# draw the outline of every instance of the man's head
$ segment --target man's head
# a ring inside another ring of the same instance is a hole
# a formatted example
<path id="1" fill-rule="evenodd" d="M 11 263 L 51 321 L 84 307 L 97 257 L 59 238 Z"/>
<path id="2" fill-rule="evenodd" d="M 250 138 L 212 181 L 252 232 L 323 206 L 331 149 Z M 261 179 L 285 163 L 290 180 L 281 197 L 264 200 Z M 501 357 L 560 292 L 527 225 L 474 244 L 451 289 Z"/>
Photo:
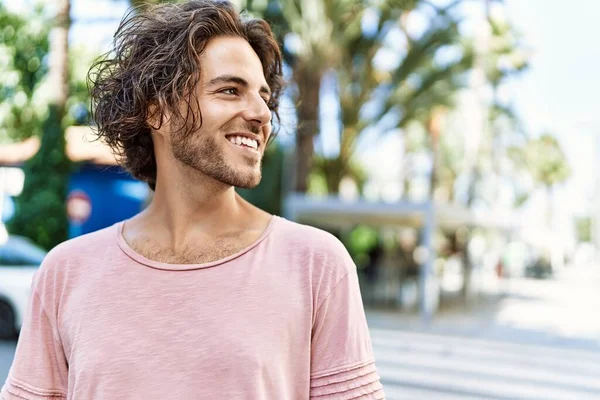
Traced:
<path id="1" fill-rule="evenodd" d="M 255 19 L 242 19 L 232 5 L 225 1 L 197 0 L 178 5 L 166 4 L 142 10 L 125 18 L 115 35 L 115 51 L 93 66 L 90 75 L 94 116 L 98 127 L 98 135 L 119 154 L 123 166 L 134 176 L 147 182 L 153 189 L 156 184 L 157 166 L 152 134 L 168 146 L 171 160 L 227 185 L 249 188 L 260 182 L 260 162 L 266 145 L 274 136 L 271 132 L 271 115 L 277 113 L 282 86 L 281 54 L 267 22 Z"/>

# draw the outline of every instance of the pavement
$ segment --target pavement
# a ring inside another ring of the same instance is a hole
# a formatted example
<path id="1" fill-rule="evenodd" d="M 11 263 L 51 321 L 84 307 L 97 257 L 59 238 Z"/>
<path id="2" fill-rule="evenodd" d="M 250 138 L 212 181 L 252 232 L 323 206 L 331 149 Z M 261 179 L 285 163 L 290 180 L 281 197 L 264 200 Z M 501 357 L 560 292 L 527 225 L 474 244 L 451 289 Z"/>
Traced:
<path id="1" fill-rule="evenodd" d="M 2 386 L 8 374 L 14 355 L 16 344 L 14 341 L 0 341 L 0 387 Z"/>
<path id="2" fill-rule="evenodd" d="M 413 400 L 497 399 L 568 400 L 600 399 L 600 319 L 597 315 L 600 308 L 600 271 L 596 265 L 563 268 L 553 280 L 513 280 L 506 282 L 500 295 L 484 297 L 471 305 L 456 304 L 442 308 L 431 322 L 426 322 L 416 313 L 375 310 L 366 310 L 369 323 L 377 365 L 388 400 L 408 399 Z"/>
<path id="3" fill-rule="evenodd" d="M 549 280 L 515 279 L 504 282 L 499 294 L 480 298 L 468 305 L 458 303 L 442 308 L 429 323 L 425 322 L 418 313 L 380 310 L 366 310 L 370 327 L 397 330 L 487 339 L 526 344 L 546 345 L 594 350 L 600 350 L 600 320 L 597 316 L 600 309 L 600 266 L 592 265 L 566 267 Z"/>
<path id="4" fill-rule="evenodd" d="M 388 400 L 470 400 L 481 399 L 504 400 L 600 400 L 600 352 L 565 348 L 543 345 L 507 343 L 503 341 L 444 335 L 371 328 L 371 333 L 377 368 Z"/>

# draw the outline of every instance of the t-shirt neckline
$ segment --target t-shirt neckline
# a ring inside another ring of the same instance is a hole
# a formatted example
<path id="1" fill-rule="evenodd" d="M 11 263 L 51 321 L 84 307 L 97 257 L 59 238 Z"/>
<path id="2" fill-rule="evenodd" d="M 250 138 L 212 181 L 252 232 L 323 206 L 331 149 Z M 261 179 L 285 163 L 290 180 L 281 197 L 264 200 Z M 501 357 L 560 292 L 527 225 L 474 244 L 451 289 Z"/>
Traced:
<path id="1" fill-rule="evenodd" d="M 243 255 L 258 246 L 270 233 L 279 217 L 273 214 L 268 225 L 259 238 L 245 248 L 227 257 L 206 263 L 194 264 L 176 264 L 161 262 L 149 259 L 131 248 L 124 238 L 123 233 L 124 225 L 127 220 L 120 221 L 115 225 L 118 245 L 123 252 L 134 261 L 140 264 L 154 269 L 174 271 L 187 271 L 212 267 L 227 263 Z"/>

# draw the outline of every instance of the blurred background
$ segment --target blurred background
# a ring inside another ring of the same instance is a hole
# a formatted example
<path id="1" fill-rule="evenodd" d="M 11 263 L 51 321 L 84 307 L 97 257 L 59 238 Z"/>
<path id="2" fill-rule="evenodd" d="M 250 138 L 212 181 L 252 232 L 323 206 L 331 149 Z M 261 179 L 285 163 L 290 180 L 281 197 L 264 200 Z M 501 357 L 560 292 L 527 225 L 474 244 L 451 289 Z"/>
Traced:
<path id="1" fill-rule="evenodd" d="M 254 190 L 239 190 L 244 197 L 269 212 L 330 231 L 345 244 L 356 263 L 382 381 L 390 399 L 600 399 L 600 204 L 596 204 L 599 186 L 600 118 L 595 108 L 600 87 L 600 48 L 598 44 L 600 3 L 589 0 L 399 0 L 235 0 L 237 7 L 269 21 L 283 48 L 288 86 L 281 102 L 279 136 L 265 154 L 262 183 Z M 0 338 L 0 382 L 4 382 L 13 354 L 33 274 L 46 252 L 62 241 L 112 225 L 139 212 L 152 197 L 148 188 L 120 169 L 107 147 L 93 139 L 85 74 L 94 59 L 109 49 L 114 31 L 129 7 L 149 2 L 144 0 L 0 0 Z"/>

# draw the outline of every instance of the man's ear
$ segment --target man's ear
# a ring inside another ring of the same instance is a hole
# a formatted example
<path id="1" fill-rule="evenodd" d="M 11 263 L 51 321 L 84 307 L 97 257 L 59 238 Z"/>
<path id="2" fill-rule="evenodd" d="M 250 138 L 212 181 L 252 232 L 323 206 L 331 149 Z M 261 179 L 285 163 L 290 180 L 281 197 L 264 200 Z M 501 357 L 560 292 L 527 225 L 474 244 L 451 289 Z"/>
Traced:
<path id="1" fill-rule="evenodd" d="M 156 104 L 153 103 L 148 106 L 148 109 L 146 121 L 149 127 L 154 131 L 158 131 L 163 124 L 163 114 L 160 109 Z"/>

